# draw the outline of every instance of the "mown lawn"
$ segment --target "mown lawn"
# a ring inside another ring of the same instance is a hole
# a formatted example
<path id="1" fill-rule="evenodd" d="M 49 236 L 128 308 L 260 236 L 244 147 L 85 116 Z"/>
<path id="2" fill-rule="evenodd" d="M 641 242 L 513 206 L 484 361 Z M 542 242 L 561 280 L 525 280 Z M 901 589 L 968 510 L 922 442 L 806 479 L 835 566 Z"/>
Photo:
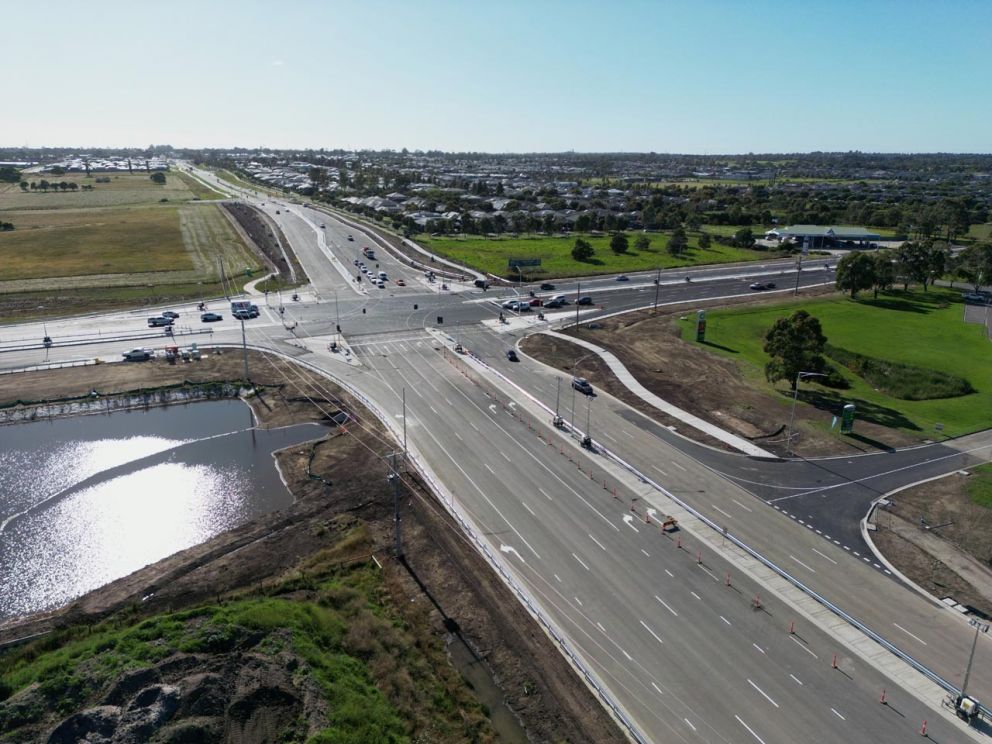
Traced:
<path id="1" fill-rule="evenodd" d="M 576 262 L 570 254 L 577 236 L 527 236 L 514 238 L 508 237 L 488 239 L 479 237 L 459 238 L 417 238 L 419 242 L 427 249 L 485 272 L 513 278 L 517 278 L 516 269 L 508 269 L 508 260 L 512 258 L 539 258 L 542 262 L 541 268 L 524 268 L 524 278 L 542 278 L 565 277 L 708 264 L 761 260 L 778 255 L 770 252 L 740 249 L 712 243 L 709 250 L 698 249 L 698 236 L 689 235 L 689 250 L 681 257 L 672 256 L 665 250 L 670 236 L 659 233 L 646 233 L 652 242 L 648 251 L 639 251 L 634 248 L 634 242 L 642 233 L 630 232 L 628 236 L 630 247 L 626 254 L 616 254 L 609 248 L 610 236 L 581 236 L 593 246 L 595 254 L 589 262 Z"/>
<path id="2" fill-rule="evenodd" d="M 926 292 L 894 293 L 872 300 L 868 294 L 856 301 L 837 296 L 820 300 L 803 299 L 779 305 L 711 311 L 707 315 L 706 349 L 739 361 L 746 376 L 759 386 L 771 387 L 764 378 L 763 336 L 776 319 L 803 308 L 819 319 L 829 344 L 872 357 L 932 369 L 963 377 L 975 388 L 975 393 L 953 398 L 911 401 L 884 395 L 845 368 L 834 365 L 851 384 L 848 390 L 830 390 L 808 380 L 801 383 L 804 389 L 817 391 L 820 399 L 839 411 L 844 402 L 853 402 L 858 408 L 858 415 L 922 438 L 940 436 L 934 425 L 943 424 L 943 435 L 955 436 L 989 427 L 992 416 L 992 344 L 986 339 L 981 325 L 963 323 L 963 307 L 959 292 L 937 288 Z M 694 321 L 684 321 L 684 338 L 695 338 L 690 327 Z M 783 381 L 774 387 L 785 392 L 789 385 Z M 829 427 L 829 418 L 822 425 Z"/>
<path id="3" fill-rule="evenodd" d="M 16 230 L 0 234 L 0 280 L 12 280 L 99 274 L 181 270 L 193 268 L 193 264 L 185 248 L 178 215 L 178 207 L 166 205 L 155 206 L 91 210 L 67 210 L 56 213 L 7 212 L 4 217 L 18 226 Z"/>

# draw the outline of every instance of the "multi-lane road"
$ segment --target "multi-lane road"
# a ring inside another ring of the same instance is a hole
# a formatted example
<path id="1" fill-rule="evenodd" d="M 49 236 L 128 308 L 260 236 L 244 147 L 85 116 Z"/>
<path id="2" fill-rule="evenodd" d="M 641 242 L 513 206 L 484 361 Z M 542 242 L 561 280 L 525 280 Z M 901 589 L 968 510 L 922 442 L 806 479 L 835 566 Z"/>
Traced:
<path id="1" fill-rule="evenodd" d="M 739 542 L 951 683 L 960 685 L 974 633 L 962 619 L 920 597 L 877 566 L 862 541 L 858 524 L 871 499 L 896 487 L 965 466 L 988 453 L 986 439 L 874 456 L 770 462 L 700 447 L 609 396 L 560 396 L 562 415 L 583 430 L 588 415 L 599 452 L 589 452 L 549 423 L 563 375 L 532 360 L 509 363 L 503 353 L 527 328 L 510 333 L 489 323 L 500 314 L 499 301 L 530 288 L 479 290 L 464 282 L 429 282 L 422 269 L 395 258 L 356 225 L 307 206 L 241 192 L 277 223 L 311 279 L 299 302 L 275 295 L 257 299 L 262 316 L 245 324 L 249 343 L 297 358 L 363 395 L 395 431 L 404 413 L 409 447 L 445 499 L 497 556 L 509 578 L 563 638 L 575 657 L 644 740 L 667 742 L 907 741 L 928 721 L 928 734 L 940 741 L 962 741 L 969 735 L 953 717 L 940 714 L 937 687 L 733 544 Z M 157 344 L 162 337 L 145 326 L 146 311 L 10 326 L 0 336 L 0 370 L 20 369 L 53 361 L 115 358 L 132 346 Z M 711 268 L 678 273 L 632 275 L 624 284 L 609 278 L 581 281 L 581 293 L 596 300 L 581 318 L 650 305 L 747 294 L 750 282 L 774 280 L 781 289 L 797 281 L 790 263 Z M 226 315 L 220 323 L 202 324 L 194 307 L 181 307 L 176 340 L 204 345 L 241 343 L 241 326 Z M 970 689 L 981 698 L 992 699 L 988 643 L 980 639 Z M 365 245 L 376 248 L 378 267 L 390 277 L 383 290 L 354 276 Z M 824 261 L 809 261 L 799 276 L 800 287 L 832 282 Z M 660 530 L 660 517 L 678 512 L 684 529 L 668 535 Z M 326 349 L 330 340 L 346 340 L 350 362 Z M 689 515 L 692 509 L 722 527 L 730 540 Z M 559 282 L 554 293 L 577 294 L 579 282 Z M 450 351 L 457 339 L 474 354 L 471 358 Z M 39 343 L 46 330 L 55 343 L 48 350 Z M 889 705 L 878 703 L 884 689 Z"/>

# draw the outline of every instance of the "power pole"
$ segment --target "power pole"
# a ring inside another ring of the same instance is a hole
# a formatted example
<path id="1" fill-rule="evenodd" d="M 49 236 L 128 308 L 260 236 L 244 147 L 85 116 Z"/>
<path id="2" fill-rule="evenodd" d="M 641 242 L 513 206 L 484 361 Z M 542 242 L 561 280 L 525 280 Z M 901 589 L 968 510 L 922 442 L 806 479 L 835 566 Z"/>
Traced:
<path id="1" fill-rule="evenodd" d="M 242 316 L 241 321 L 243 352 L 244 374 L 246 382 L 250 380 L 249 376 L 246 337 L 244 319 Z"/>
<path id="2" fill-rule="evenodd" d="M 393 488 L 394 524 L 394 550 L 396 558 L 402 561 L 404 555 L 402 546 L 400 500 L 399 490 L 400 482 L 398 473 L 396 469 L 396 461 L 397 453 L 393 452 L 390 456 L 391 460 L 391 471 L 387 478 L 392 482 Z"/>
<path id="3" fill-rule="evenodd" d="M 577 283 L 576 306 L 576 319 L 575 321 L 576 331 L 578 331 L 579 321 L 579 301 L 581 294 L 581 282 Z"/>
<path id="4" fill-rule="evenodd" d="M 658 303 L 659 298 L 660 282 L 660 268 L 658 268 L 657 271 L 655 282 L 656 287 L 654 303 L 654 311 L 656 314 Z"/>

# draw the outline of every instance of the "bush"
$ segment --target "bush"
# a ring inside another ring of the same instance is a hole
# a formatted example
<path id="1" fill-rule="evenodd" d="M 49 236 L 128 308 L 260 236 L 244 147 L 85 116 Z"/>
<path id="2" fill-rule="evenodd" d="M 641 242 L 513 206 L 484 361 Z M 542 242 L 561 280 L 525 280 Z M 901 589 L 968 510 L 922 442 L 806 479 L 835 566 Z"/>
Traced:
<path id="1" fill-rule="evenodd" d="M 925 400 L 957 397 L 974 393 L 975 389 L 966 379 L 935 370 L 873 358 L 827 344 L 824 351 L 829 357 L 869 383 L 872 387 L 885 394 L 903 400 Z"/>

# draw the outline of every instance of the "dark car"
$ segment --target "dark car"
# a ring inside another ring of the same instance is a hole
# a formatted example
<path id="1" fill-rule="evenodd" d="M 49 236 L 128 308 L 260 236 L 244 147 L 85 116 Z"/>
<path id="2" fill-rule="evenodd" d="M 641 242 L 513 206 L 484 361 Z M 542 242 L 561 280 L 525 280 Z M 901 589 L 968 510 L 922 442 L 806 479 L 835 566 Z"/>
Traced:
<path id="1" fill-rule="evenodd" d="M 506 351 L 506 357 L 509 361 L 518 363 L 519 359 L 514 349 L 510 349 Z"/>
<path id="2" fill-rule="evenodd" d="M 556 299 L 552 299 L 544 303 L 544 308 L 558 308 L 563 306 L 563 301 Z"/>
<path id="3" fill-rule="evenodd" d="M 529 299 L 529 305 L 533 307 L 536 306 L 542 306 L 543 302 L 540 298 L 535 298 Z"/>
<path id="4" fill-rule="evenodd" d="M 574 389 L 587 395 L 593 395 L 593 389 L 590 383 L 585 378 L 577 377 L 573 377 L 571 385 Z"/>
<path id="5" fill-rule="evenodd" d="M 162 311 L 161 316 L 176 319 L 180 317 L 179 313 L 172 311 Z"/>
<path id="6" fill-rule="evenodd" d="M 201 322 L 212 322 L 221 321 L 224 317 L 220 314 L 212 312 L 206 312 L 201 315 Z"/>
<path id="7" fill-rule="evenodd" d="M 776 288 L 776 284 L 772 282 L 767 282 L 765 285 L 766 289 L 772 289 Z"/>
<path id="8" fill-rule="evenodd" d="M 764 290 L 767 288 L 766 284 L 760 282 L 756 282 L 749 285 L 749 288 L 752 290 L 759 291 Z"/>
<path id="9" fill-rule="evenodd" d="M 629 281 L 629 278 L 625 275 L 618 275 L 615 280 L 619 282 L 625 282 Z"/>
<path id="10" fill-rule="evenodd" d="M 553 290 L 556 288 L 554 284 L 550 283 L 543 283 L 540 285 L 540 289 L 543 290 L 548 291 Z"/>
<path id="11" fill-rule="evenodd" d="M 580 297 L 577 301 L 577 305 L 593 305 L 593 298 L 587 296 L 583 296 L 585 297 Z"/>

